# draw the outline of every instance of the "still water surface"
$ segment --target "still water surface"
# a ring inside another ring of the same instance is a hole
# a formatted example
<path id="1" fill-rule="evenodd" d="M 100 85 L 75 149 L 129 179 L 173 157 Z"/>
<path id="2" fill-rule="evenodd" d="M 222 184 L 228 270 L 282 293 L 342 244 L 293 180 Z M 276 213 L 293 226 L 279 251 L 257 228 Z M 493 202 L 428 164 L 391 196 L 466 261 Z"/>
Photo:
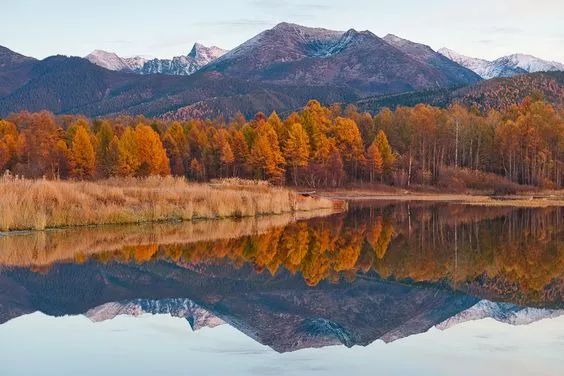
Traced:
<path id="1" fill-rule="evenodd" d="M 266 218 L 155 225 L 86 228 L 0 237 L 0 375 L 51 375 L 72 374 L 95 375 L 152 374 L 175 375 L 192 374 L 389 374 L 406 375 L 517 374 L 560 375 L 564 373 L 564 247 L 563 208 L 525 209 L 425 203 L 352 203 L 348 212 L 307 219 L 284 216 Z"/>

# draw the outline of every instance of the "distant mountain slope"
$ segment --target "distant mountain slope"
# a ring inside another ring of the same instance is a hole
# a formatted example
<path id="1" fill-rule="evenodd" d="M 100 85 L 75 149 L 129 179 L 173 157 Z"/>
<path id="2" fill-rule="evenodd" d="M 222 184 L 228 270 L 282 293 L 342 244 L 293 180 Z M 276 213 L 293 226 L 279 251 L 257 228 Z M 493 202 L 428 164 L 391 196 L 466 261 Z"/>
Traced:
<path id="1" fill-rule="evenodd" d="M 388 34 L 383 39 L 393 46 L 399 49 L 413 58 L 430 65 L 442 71 L 450 80 L 459 84 L 470 84 L 475 83 L 481 80 L 480 76 L 474 72 L 440 53 L 435 51 L 426 45 L 413 42 L 399 37 L 392 34 Z"/>
<path id="2" fill-rule="evenodd" d="M 37 60 L 17 53 L 5 47 L 0 46 L 0 98 L 15 90 L 23 85 L 29 80 L 31 71 Z"/>
<path id="3" fill-rule="evenodd" d="M 469 106 L 475 106 L 482 110 L 495 109 L 503 109 L 520 102 L 528 96 L 539 96 L 552 103 L 559 106 L 564 106 L 564 72 L 539 72 L 530 74 L 520 75 L 508 78 L 501 78 L 485 81 L 473 86 L 462 88 L 454 92 L 454 100 L 459 101 Z"/>
<path id="4" fill-rule="evenodd" d="M 394 108 L 398 106 L 413 106 L 419 103 L 426 103 L 437 106 L 443 107 L 455 102 L 463 103 L 468 106 L 474 106 L 483 111 L 491 109 L 503 109 L 520 102 L 528 96 L 538 96 L 558 106 L 564 106 L 564 72 L 536 72 L 538 73 L 524 74 L 511 77 L 498 78 L 484 81 L 473 85 L 456 89 L 442 89 L 383 96 L 364 98 L 356 102 L 357 106 L 362 110 L 376 112 L 385 107 Z"/>
<path id="5" fill-rule="evenodd" d="M 126 113 L 153 116 L 160 116 L 166 113 L 174 113 L 180 108 L 197 104 L 210 103 L 204 112 L 198 113 L 206 117 L 220 114 L 230 116 L 241 110 L 250 117 L 258 111 L 287 110 L 301 106 L 312 98 L 318 98 L 325 102 L 351 101 L 360 98 L 346 89 L 334 87 L 286 87 L 228 78 L 208 73 L 197 74 L 189 76 L 152 75 L 141 75 L 107 70 L 80 58 L 74 57 L 54 56 L 38 62 L 34 65 L 27 83 L 4 98 L 0 98 L 0 116 L 23 110 L 38 111 L 45 109 L 58 113 L 78 113 L 90 116 L 102 116 Z M 247 110 L 241 107 L 240 98 L 247 97 Z M 214 106 L 212 101 L 222 98 L 221 107 Z M 269 93 L 265 97 L 262 93 Z"/>
<path id="6" fill-rule="evenodd" d="M 283 86 L 263 84 L 244 93 L 232 94 L 226 91 L 217 96 L 196 102 L 164 114 L 163 117 L 169 119 L 206 118 L 214 118 L 220 116 L 231 117 L 239 112 L 248 117 L 254 116 L 258 112 L 269 113 L 274 110 L 280 112 L 288 112 L 303 107 L 310 99 L 315 98 L 326 104 L 341 102 L 349 103 L 358 100 L 359 96 L 351 89 L 328 86 Z"/>
<path id="7" fill-rule="evenodd" d="M 231 51 L 204 68 L 205 72 L 215 71 L 230 77 L 287 85 L 344 86 L 365 94 L 393 93 L 442 87 L 446 87 L 468 83 L 468 79 L 458 80 L 428 62 L 416 59 L 368 31 L 359 32 L 353 29 L 343 32 L 301 26 L 293 24 L 282 23 L 269 30 L 264 31 Z M 473 82 L 478 81 L 479 77 L 474 77 Z"/>
<path id="8" fill-rule="evenodd" d="M 100 50 L 95 50 L 84 58 L 90 61 L 90 62 L 99 66 L 110 70 L 136 73 L 141 74 L 189 75 L 194 73 L 207 64 L 221 56 L 227 51 L 215 46 L 207 47 L 199 43 L 195 43 L 192 49 L 187 55 L 177 56 L 170 59 L 150 59 L 139 56 L 128 58 L 123 58 L 114 53 Z"/>
<path id="9" fill-rule="evenodd" d="M 0 99 L 0 114 L 24 110 L 35 111 L 47 109 L 56 113 L 71 112 L 76 108 L 86 105 L 99 102 L 108 96 L 108 91 L 115 85 L 128 82 L 130 74 L 109 71 L 80 58 L 70 58 L 62 56 L 53 56 L 39 62 L 34 65 L 27 83 L 4 98 Z"/>
<path id="10" fill-rule="evenodd" d="M 515 54 L 498 58 L 492 61 L 465 56 L 447 48 L 442 48 L 437 51 L 451 60 L 475 72 L 485 79 L 489 79 L 499 77 L 510 77 L 517 74 L 530 73 L 545 71 L 564 71 L 564 64 L 556 62 L 548 61 L 530 55 L 522 54 Z"/>

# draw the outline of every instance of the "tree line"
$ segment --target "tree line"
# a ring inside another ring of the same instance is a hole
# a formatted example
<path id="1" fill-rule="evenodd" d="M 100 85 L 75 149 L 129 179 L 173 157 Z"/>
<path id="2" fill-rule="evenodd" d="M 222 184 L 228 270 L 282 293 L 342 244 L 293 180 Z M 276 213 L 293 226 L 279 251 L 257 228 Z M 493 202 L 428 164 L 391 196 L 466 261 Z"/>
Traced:
<path id="1" fill-rule="evenodd" d="M 174 121 L 127 116 L 98 119 L 90 119 L 77 115 L 54 115 L 48 112 L 20 112 L 0 120 L 0 172 L 8 170 L 13 174 L 31 177 L 93 179 L 123 176 L 176 175 L 199 181 L 227 177 L 266 179 L 275 184 L 286 184 L 316 187 L 335 187 L 351 184 L 380 182 L 399 186 L 426 185 L 453 186 L 470 175 L 487 173 L 502 176 L 515 183 L 554 188 L 562 188 L 564 173 L 564 124 L 563 110 L 541 100 L 528 99 L 501 112 L 492 109 L 485 113 L 456 104 L 444 109 L 422 104 L 412 107 L 384 108 L 374 116 L 366 112 L 360 112 L 353 106 L 324 106 L 312 99 L 302 110 L 281 117 L 274 112 L 268 116 L 261 113 L 249 120 L 239 114 L 229 121 L 195 119 L 184 121 Z"/>

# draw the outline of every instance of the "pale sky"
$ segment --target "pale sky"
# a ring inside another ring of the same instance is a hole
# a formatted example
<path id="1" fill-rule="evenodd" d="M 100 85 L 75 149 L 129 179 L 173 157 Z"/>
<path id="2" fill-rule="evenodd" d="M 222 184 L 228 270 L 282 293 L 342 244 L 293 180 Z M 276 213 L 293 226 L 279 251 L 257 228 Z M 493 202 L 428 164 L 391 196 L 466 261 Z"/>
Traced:
<path id="1" fill-rule="evenodd" d="M 467 55 L 491 59 L 516 52 L 527 53 L 546 59 L 564 62 L 564 0 L 482 0 L 464 1 L 442 0 L 246 0 L 168 0 L 164 1 L 124 0 L 48 0 L 1 0 L 0 44 L 25 55 L 41 58 L 55 54 L 84 56 L 96 48 L 115 52 L 122 56 L 147 55 L 158 57 L 170 57 L 187 53 L 195 41 L 228 49 L 238 45 L 256 34 L 283 21 L 338 30 L 369 30 L 381 37 L 389 33 L 429 45 L 435 49 L 445 46 Z"/>

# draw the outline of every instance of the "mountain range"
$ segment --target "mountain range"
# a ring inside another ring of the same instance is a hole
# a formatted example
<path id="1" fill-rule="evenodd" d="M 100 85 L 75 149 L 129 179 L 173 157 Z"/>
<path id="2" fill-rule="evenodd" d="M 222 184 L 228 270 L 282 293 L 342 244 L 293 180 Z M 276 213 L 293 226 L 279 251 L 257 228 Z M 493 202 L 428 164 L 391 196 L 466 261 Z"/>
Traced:
<path id="1" fill-rule="evenodd" d="M 207 47 L 196 42 L 190 52 L 186 55 L 176 56 L 171 59 L 167 59 L 149 58 L 141 56 L 136 56 L 127 58 L 123 58 L 114 53 L 101 50 L 96 50 L 84 57 L 90 62 L 104 68 L 114 71 L 118 71 L 142 74 L 191 75 L 212 61 L 226 53 L 227 51 L 215 46 Z"/>
<path id="2" fill-rule="evenodd" d="M 89 116 L 107 116 L 126 114 L 175 118 L 231 116 L 240 111 L 248 117 L 258 112 L 290 111 L 302 106 L 310 99 L 317 99 L 324 103 L 352 103 L 368 97 L 398 95 L 476 86 L 482 80 L 481 76 L 452 56 L 448 57 L 426 46 L 391 35 L 381 38 L 368 31 L 338 31 L 281 23 L 271 29 L 266 30 L 228 52 L 216 47 L 206 47 L 197 43 L 188 54 L 167 59 L 150 59 L 139 56 L 123 58 L 113 53 L 98 50 L 83 58 L 58 55 L 39 60 L 21 55 L 4 47 L 0 48 L 0 117 L 21 110 L 37 111 L 45 109 L 57 113 L 79 113 Z M 517 69 L 540 69 L 538 62 L 519 61 Z"/>

